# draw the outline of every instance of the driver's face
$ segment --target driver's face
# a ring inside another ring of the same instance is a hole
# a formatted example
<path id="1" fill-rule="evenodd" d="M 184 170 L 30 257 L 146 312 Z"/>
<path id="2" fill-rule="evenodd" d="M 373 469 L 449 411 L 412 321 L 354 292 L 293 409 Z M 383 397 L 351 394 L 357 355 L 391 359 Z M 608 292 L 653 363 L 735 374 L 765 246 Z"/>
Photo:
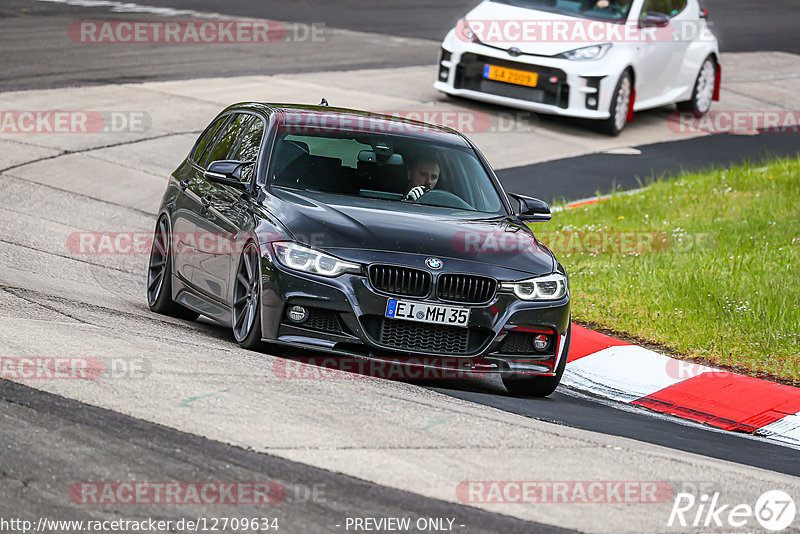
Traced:
<path id="1" fill-rule="evenodd" d="M 425 186 L 429 189 L 434 189 L 438 181 L 440 172 L 439 165 L 432 161 L 423 159 L 417 163 L 416 167 L 412 170 L 408 171 L 409 189 L 419 186 Z"/>

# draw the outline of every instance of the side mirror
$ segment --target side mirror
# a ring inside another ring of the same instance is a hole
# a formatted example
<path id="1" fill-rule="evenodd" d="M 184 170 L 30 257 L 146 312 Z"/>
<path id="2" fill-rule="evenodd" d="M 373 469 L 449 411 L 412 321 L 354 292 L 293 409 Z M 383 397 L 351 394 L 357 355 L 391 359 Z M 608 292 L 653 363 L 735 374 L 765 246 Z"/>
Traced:
<path id="1" fill-rule="evenodd" d="M 551 220 L 552 215 L 548 204 L 541 200 L 527 196 L 509 193 L 510 196 L 518 201 L 520 205 L 520 210 L 517 217 L 524 222 L 545 222 Z"/>
<path id="2" fill-rule="evenodd" d="M 669 23 L 670 20 L 668 16 L 664 14 L 656 12 L 650 12 L 643 17 L 639 22 L 639 28 L 656 27 L 666 27 Z"/>
<path id="3" fill-rule="evenodd" d="M 229 186 L 242 190 L 246 190 L 249 184 L 248 181 L 242 181 L 242 173 L 243 169 L 256 163 L 252 161 L 241 162 L 243 161 L 220 160 L 212 162 L 204 173 L 204 177 L 211 182 Z"/>

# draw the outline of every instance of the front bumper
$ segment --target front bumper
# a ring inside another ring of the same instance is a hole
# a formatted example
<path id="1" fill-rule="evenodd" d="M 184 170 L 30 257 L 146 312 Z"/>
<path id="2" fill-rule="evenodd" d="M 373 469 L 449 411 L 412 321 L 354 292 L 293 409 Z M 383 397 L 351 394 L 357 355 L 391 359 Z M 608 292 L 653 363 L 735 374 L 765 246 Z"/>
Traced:
<path id="1" fill-rule="evenodd" d="M 433 297 L 417 298 L 384 294 L 373 288 L 366 275 L 346 274 L 333 279 L 292 272 L 279 267 L 270 266 L 262 276 L 262 329 L 264 341 L 347 356 L 372 359 L 440 369 L 474 370 L 484 372 L 509 372 L 553 376 L 564 353 L 565 339 L 569 325 L 570 311 L 569 296 L 557 302 L 528 302 L 517 299 L 513 294 L 498 292 L 486 303 L 477 305 L 443 302 Z M 471 308 L 468 327 L 430 325 L 404 320 L 383 318 L 389 298 Z M 288 308 L 295 305 L 305 307 L 309 312 L 308 319 L 299 325 L 287 317 Z M 546 350 L 539 352 L 532 348 L 530 337 L 542 332 L 552 341 Z"/>
<path id="2" fill-rule="evenodd" d="M 604 60 L 594 61 L 573 61 L 552 57 L 524 55 L 512 58 L 506 51 L 476 43 L 466 43 L 459 41 L 453 50 L 442 49 L 440 56 L 438 78 L 434 85 L 435 89 L 448 94 L 535 112 L 590 119 L 606 119 L 610 117 L 610 107 L 612 95 L 620 74 L 607 65 Z M 534 88 L 483 79 L 482 73 L 485 64 L 538 73 L 539 82 Z"/>

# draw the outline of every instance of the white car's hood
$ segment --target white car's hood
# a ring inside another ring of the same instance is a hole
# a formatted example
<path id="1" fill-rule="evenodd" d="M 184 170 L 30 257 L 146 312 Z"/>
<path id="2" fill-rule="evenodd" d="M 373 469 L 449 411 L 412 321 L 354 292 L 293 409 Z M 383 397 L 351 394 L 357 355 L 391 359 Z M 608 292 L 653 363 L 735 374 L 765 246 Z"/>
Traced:
<path id="1" fill-rule="evenodd" d="M 596 35 L 607 36 L 612 29 L 618 31 L 622 25 L 515 6 L 494 2 L 484 1 L 464 17 L 481 41 L 485 44 L 507 50 L 513 47 L 518 48 L 522 53 L 549 56 L 555 55 L 582 47 L 610 42 L 606 39 L 594 40 L 590 38 Z M 579 36 L 574 40 L 555 36 L 557 27 L 569 37 Z M 522 24 L 527 24 L 529 30 L 526 37 L 522 30 Z M 457 34 L 463 31 L 462 22 L 456 28 Z M 586 38 L 580 38 L 582 29 Z M 510 39 L 518 34 L 520 38 Z"/>

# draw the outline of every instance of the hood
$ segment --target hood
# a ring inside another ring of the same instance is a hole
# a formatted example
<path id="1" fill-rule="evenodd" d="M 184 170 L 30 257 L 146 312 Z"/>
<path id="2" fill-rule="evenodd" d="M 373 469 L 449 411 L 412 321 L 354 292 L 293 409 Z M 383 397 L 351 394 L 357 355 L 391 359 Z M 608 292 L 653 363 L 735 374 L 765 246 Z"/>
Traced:
<path id="1" fill-rule="evenodd" d="M 620 23 L 608 22 L 495 2 L 485 1 L 471 11 L 465 18 L 484 44 L 506 50 L 515 47 L 525 54 L 552 56 L 579 48 L 610 42 L 607 37 L 613 37 L 620 29 Z M 456 28 L 456 33 L 462 31 L 463 20 Z M 523 26 L 528 28 L 528 34 L 522 32 Z M 569 37 L 565 40 L 561 35 Z M 598 36 L 602 39 L 593 39 Z"/>
<path id="2" fill-rule="evenodd" d="M 537 239 L 527 227 L 504 218 L 477 218 L 462 211 L 403 203 L 399 211 L 397 202 L 314 192 L 304 192 L 274 188 L 275 205 L 269 207 L 298 242 L 333 253 L 341 258 L 363 261 L 365 251 L 374 251 L 431 256 L 476 262 L 535 275 L 548 274 L 554 271 L 556 263 L 552 252 Z"/>

